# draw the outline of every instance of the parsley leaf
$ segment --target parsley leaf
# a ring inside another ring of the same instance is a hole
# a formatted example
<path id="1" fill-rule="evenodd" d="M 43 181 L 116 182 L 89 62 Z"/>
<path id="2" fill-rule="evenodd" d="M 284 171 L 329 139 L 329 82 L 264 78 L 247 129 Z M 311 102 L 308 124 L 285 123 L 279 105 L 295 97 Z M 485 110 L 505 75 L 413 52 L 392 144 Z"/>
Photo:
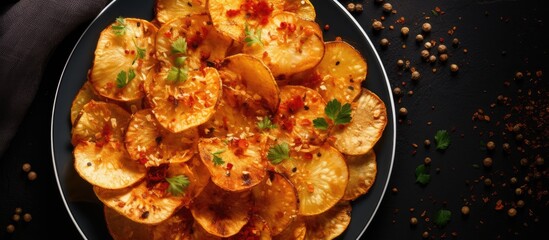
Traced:
<path id="1" fill-rule="evenodd" d="M 249 46 L 250 46 L 257 43 L 258 44 L 262 46 L 263 46 L 263 42 L 261 40 L 261 29 L 257 29 L 255 32 L 249 28 L 249 26 L 246 22 L 245 29 L 245 38 L 244 40 L 248 47 Z"/>
<path id="2" fill-rule="evenodd" d="M 437 226 L 442 227 L 446 226 L 446 224 L 450 221 L 451 215 L 451 211 L 443 209 L 441 209 L 436 213 L 435 217 L 434 222 Z"/>
<path id="3" fill-rule="evenodd" d="M 328 128 L 328 123 L 325 118 L 320 117 L 315 119 L 314 118 L 313 123 L 315 128 L 323 130 L 327 130 Z"/>
<path id="4" fill-rule="evenodd" d="M 184 175 L 179 175 L 169 178 L 165 178 L 165 179 L 169 184 L 169 186 L 167 190 L 169 192 L 174 196 L 178 196 L 183 193 L 185 189 L 189 186 L 190 182 L 188 178 Z"/>
<path id="5" fill-rule="evenodd" d="M 257 123 L 257 125 L 260 130 L 273 129 L 277 128 L 278 127 L 274 124 L 272 122 L 269 117 L 264 117 L 262 120 Z"/>
<path id="6" fill-rule="evenodd" d="M 181 37 L 179 37 L 173 42 L 171 46 L 171 50 L 172 54 L 186 54 L 187 52 L 187 43 L 185 38 Z"/>
<path id="7" fill-rule="evenodd" d="M 429 183 L 430 181 L 430 175 L 428 172 L 429 169 L 424 164 L 420 164 L 422 165 L 417 166 L 415 170 L 416 182 L 421 183 L 419 184 L 425 185 Z"/>
<path id="8" fill-rule="evenodd" d="M 217 151 L 213 153 L 212 152 L 213 157 L 212 162 L 213 160 L 214 165 L 217 166 L 221 165 L 225 163 L 221 157 L 218 155 L 220 154 L 226 151 L 227 150 L 219 150 Z"/>
<path id="9" fill-rule="evenodd" d="M 343 105 L 335 98 L 328 102 L 325 108 L 325 113 L 328 117 L 328 118 L 332 120 L 335 125 L 340 125 L 349 123 L 352 119 L 351 114 L 351 104 L 347 103 Z M 328 126 L 326 119 L 320 117 L 313 120 L 314 126 L 319 129 L 327 130 Z"/>
<path id="10" fill-rule="evenodd" d="M 270 160 L 272 164 L 278 164 L 285 160 L 290 159 L 290 151 L 289 146 L 288 144 L 284 142 L 285 143 L 278 144 L 272 147 L 268 150 L 268 154 L 267 156 L 268 160 Z"/>
<path id="11" fill-rule="evenodd" d="M 130 68 L 127 72 L 123 70 L 118 73 L 116 80 L 116 85 L 118 88 L 122 88 L 126 86 L 129 82 L 135 78 L 136 76 L 135 72 L 133 68 Z"/>
<path id="12" fill-rule="evenodd" d="M 125 20 L 123 17 L 120 17 L 116 18 L 116 23 L 111 26 L 111 28 L 114 34 L 118 36 L 124 35 L 126 30 L 126 25 Z"/>
<path id="13" fill-rule="evenodd" d="M 146 50 L 145 48 L 140 48 L 137 44 L 137 43 L 134 38 L 133 42 L 136 49 L 137 54 L 136 55 L 132 62 L 132 66 L 134 64 L 137 59 L 141 59 L 145 58 Z"/>
<path id="14" fill-rule="evenodd" d="M 444 150 L 447 149 L 450 144 L 450 138 L 449 133 L 445 130 L 438 130 L 434 138 L 436 143 L 436 148 L 440 150 Z"/>
<path id="15" fill-rule="evenodd" d="M 188 76 L 188 69 L 186 68 L 182 68 L 172 67 L 168 72 L 168 74 L 166 80 L 178 83 L 180 82 L 184 82 L 187 80 Z"/>

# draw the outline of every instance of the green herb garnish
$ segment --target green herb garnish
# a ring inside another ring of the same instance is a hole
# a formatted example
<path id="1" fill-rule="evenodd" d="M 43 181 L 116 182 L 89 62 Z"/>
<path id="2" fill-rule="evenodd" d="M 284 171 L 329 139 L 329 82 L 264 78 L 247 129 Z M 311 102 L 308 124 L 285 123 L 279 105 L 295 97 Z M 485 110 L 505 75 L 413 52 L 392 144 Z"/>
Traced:
<path id="1" fill-rule="evenodd" d="M 417 166 L 415 170 L 416 182 L 421 183 L 419 184 L 425 185 L 429 183 L 430 181 L 430 176 L 428 167 L 423 164 Z"/>
<path id="2" fill-rule="evenodd" d="M 133 68 L 130 68 L 127 72 L 123 70 L 118 73 L 116 80 L 116 85 L 118 88 L 122 88 L 126 86 L 129 82 L 135 78 L 136 76 L 135 72 Z"/>
<path id="3" fill-rule="evenodd" d="M 186 54 L 187 52 L 187 43 L 185 38 L 181 37 L 179 37 L 173 42 L 171 46 L 171 50 L 172 54 Z"/>
<path id="4" fill-rule="evenodd" d="M 212 162 L 213 162 L 215 166 L 223 165 L 225 163 L 221 157 L 219 155 L 227 150 L 219 150 L 217 151 L 213 153 L 212 152 L 213 157 Z"/>
<path id="5" fill-rule="evenodd" d="M 177 83 L 186 81 L 188 77 L 188 70 L 189 69 L 185 68 L 172 67 L 169 71 L 166 79 L 169 81 L 175 82 Z"/>
<path id="6" fill-rule="evenodd" d="M 184 175 L 179 175 L 169 178 L 165 178 L 165 179 L 169 184 L 167 191 L 171 193 L 172 195 L 177 196 L 178 196 L 183 193 L 190 183 L 189 178 Z"/>
<path id="7" fill-rule="evenodd" d="M 122 17 L 117 17 L 116 20 L 115 24 L 112 25 L 111 28 L 114 34 L 118 36 L 124 35 L 126 30 L 126 26 L 125 19 Z"/>
<path id="8" fill-rule="evenodd" d="M 446 225 L 450 220 L 451 216 L 451 212 L 449 210 L 441 209 L 436 213 L 434 220 L 434 222 L 437 226 L 442 227 L 446 226 Z"/>
<path id="9" fill-rule="evenodd" d="M 260 130 L 273 129 L 277 128 L 278 127 L 274 124 L 272 122 L 269 117 L 264 117 L 262 120 L 257 123 L 257 125 Z"/>
<path id="10" fill-rule="evenodd" d="M 285 160 L 290 159 L 290 151 L 289 146 L 288 144 L 284 142 L 285 143 L 278 144 L 272 147 L 268 150 L 268 156 L 267 154 L 268 161 L 269 159 L 272 164 L 278 164 Z"/>
<path id="11" fill-rule="evenodd" d="M 349 123 L 352 119 L 351 114 L 351 104 L 347 103 L 343 105 L 336 99 L 332 99 L 332 100 L 328 102 L 325 108 L 325 112 L 326 116 L 333 121 L 334 125 L 340 125 Z M 327 130 L 328 126 L 328 123 L 325 118 L 321 117 L 314 119 L 313 121 L 314 126 L 319 129 Z"/>
<path id="12" fill-rule="evenodd" d="M 263 42 L 261 40 L 261 29 L 257 29 L 255 32 L 249 28 L 249 26 L 246 22 L 245 29 L 245 38 L 244 40 L 247 45 L 247 46 L 251 46 L 254 44 L 259 44 L 259 45 L 263 46 Z"/>
<path id="13" fill-rule="evenodd" d="M 436 148 L 440 150 L 444 150 L 447 149 L 450 144 L 450 138 L 449 133 L 445 130 L 438 130 L 436 133 L 435 137 L 434 137 L 436 145 Z"/>

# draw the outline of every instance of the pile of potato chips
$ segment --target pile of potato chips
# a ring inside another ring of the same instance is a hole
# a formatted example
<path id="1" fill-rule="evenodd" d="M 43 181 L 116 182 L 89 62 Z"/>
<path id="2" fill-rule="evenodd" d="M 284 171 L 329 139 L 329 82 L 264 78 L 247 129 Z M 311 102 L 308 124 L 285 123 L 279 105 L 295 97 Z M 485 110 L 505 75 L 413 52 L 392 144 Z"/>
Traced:
<path id="1" fill-rule="evenodd" d="M 368 192 L 376 177 L 376 157 L 373 147 L 380 138 L 387 123 L 387 111 L 384 103 L 376 94 L 362 87 L 367 73 L 367 62 L 355 48 L 343 40 L 324 42 L 322 29 L 315 21 L 315 7 L 307 0 L 186 0 L 156 0 L 155 17 L 152 21 L 120 16 L 101 32 L 97 44 L 94 61 L 85 83 L 73 101 L 71 113 L 74 166 L 80 176 L 92 185 L 95 193 L 105 206 L 105 218 L 113 239 L 332 239 L 343 233 L 351 220 L 351 202 Z"/>

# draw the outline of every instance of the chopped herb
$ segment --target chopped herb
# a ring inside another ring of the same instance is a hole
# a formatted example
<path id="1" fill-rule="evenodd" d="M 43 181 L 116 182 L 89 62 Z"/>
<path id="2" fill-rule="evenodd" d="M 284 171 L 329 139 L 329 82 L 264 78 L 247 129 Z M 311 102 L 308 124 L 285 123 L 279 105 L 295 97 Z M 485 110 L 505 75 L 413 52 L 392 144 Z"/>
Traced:
<path id="1" fill-rule="evenodd" d="M 250 46 L 257 43 L 258 44 L 262 46 L 263 46 L 263 42 L 261 40 L 261 29 L 257 29 L 255 32 L 250 29 L 249 30 L 249 26 L 246 22 L 245 29 L 245 37 L 244 41 L 246 42 L 247 46 Z"/>
<path id="2" fill-rule="evenodd" d="M 183 56 L 179 57 L 178 56 L 175 60 L 175 65 L 176 67 L 180 67 L 183 66 L 184 62 L 186 61 L 187 57 Z"/>
<path id="3" fill-rule="evenodd" d="M 112 25 L 111 30 L 112 28 L 113 33 L 118 36 L 124 35 L 126 30 L 126 25 L 125 20 L 123 17 L 119 17 L 117 18 L 116 19 L 116 23 Z"/>
<path id="4" fill-rule="evenodd" d="M 329 129 L 328 128 L 328 123 L 325 118 L 317 118 L 313 120 L 314 127 L 318 129 L 325 130 Z"/>
<path id="5" fill-rule="evenodd" d="M 190 182 L 188 178 L 184 175 L 179 175 L 169 178 L 165 178 L 166 180 L 169 184 L 167 191 L 171 193 L 172 195 L 177 196 L 178 196 L 183 193 L 185 189 L 189 186 Z"/>
<path id="6" fill-rule="evenodd" d="M 351 106 L 348 102 L 342 106 L 340 102 L 336 99 L 332 99 L 332 100 L 328 102 L 325 108 L 325 114 L 333 121 L 335 125 L 340 125 L 349 123 L 352 119 L 351 114 Z M 315 127 L 321 129 L 326 130 L 328 126 L 327 122 L 324 118 L 320 117 L 313 120 L 313 122 Z"/>
<path id="7" fill-rule="evenodd" d="M 425 185 L 429 183 L 430 181 L 430 176 L 428 167 L 423 164 L 417 166 L 415 170 L 416 182 L 421 183 L 419 184 Z"/>
<path id="8" fill-rule="evenodd" d="M 285 160 L 290 159 L 290 151 L 289 146 L 288 144 L 284 142 L 285 143 L 278 144 L 272 147 L 268 150 L 268 153 L 267 157 L 269 161 L 270 160 L 272 164 L 278 164 Z"/>
<path id="9" fill-rule="evenodd" d="M 451 216 L 451 212 L 449 210 L 441 209 L 436 213 L 435 217 L 434 222 L 437 226 L 442 227 L 446 226 L 446 225 L 450 220 Z"/>
<path id="10" fill-rule="evenodd" d="M 134 70 L 135 69 L 131 68 L 127 72 L 123 70 L 118 73 L 116 80 L 116 85 L 118 88 L 122 88 L 126 86 L 130 81 L 134 79 L 136 75 Z"/>
<path id="11" fill-rule="evenodd" d="M 174 54 L 186 54 L 187 52 L 187 43 L 185 38 L 181 37 L 179 37 L 172 43 L 171 48 L 171 52 Z"/>
<path id="12" fill-rule="evenodd" d="M 136 55 L 132 62 L 132 66 L 134 64 L 137 59 L 141 59 L 145 58 L 146 50 L 145 48 L 140 48 L 137 44 L 137 43 L 134 38 L 133 42 L 136 49 L 137 54 Z"/>
<path id="13" fill-rule="evenodd" d="M 178 83 L 180 82 L 184 82 L 187 80 L 188 76 L 188 69 L 186 68 L 181 68 L 173 67 L 169 70 L 166 80 Z"/>
<path id="14" fill-rule="evenodd" d="M 212 152 L 213 157 L 212 162 L 213 160 L 214 165 L 217 166 L 221 165 L 225 163 L 221 157 L 218 155 L 220 154 L 226 151 L 227 150 L 219 150 L 217 151 L 213 153 Z"/>
<path id="15" fill-rule="evenodd" d="M 450 144 L 450 138 L 449 133 L 445 130 L 438 130 L 434 138 L 435 140 L 437 150 L 438 149 L 443 150 L 447 149 Z"/>
<path id="16" fill-rule="evenodd" d="M 273 129 L 277 128 L 278 127 L 274 124 L 272 122 L 269 117 L 264 117 L 262 120 L 257 123 L 257 125 L 260 130 Z"/>

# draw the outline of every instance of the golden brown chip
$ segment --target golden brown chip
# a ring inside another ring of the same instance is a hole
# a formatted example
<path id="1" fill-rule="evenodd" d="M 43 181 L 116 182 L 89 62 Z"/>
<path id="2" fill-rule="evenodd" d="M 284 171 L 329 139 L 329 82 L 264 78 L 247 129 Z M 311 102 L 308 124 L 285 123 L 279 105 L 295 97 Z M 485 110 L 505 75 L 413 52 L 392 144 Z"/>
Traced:
<path id="1" fill-rule="evenodd" d="M 249 139 L 243 139 L 235 138 L 223 140 L 218 138 L 200 139 L 198 145 L 200 156 L 204 164 L 210 170 L 212 181 L 218 186 L 229 191 L 239 191 L 249 189 L 258 184 L 266 177 L 266 162 L 261 158 L 262 148 L 262 142 L 259 136 Z"/>
<path id="2" fill-rule="evenodd" d="M 250 239 L 259 240 L 271 240 L 272 238 L 271 236 L 272 234 L 268 224 L 261 216 L 257 215 L 252 215 L 248 222 L 237 234 L 227 238 L 227 240 L 246 240 Z"/>
<path id="3" fill-rule="evenodd" d="M 216 62 L 220 61 L 226 56 L 228 48 L 233 43 L 231 39 L 220 34 L 212 25 L 209 15 L 195 15 L 184 17 L 182 15 L 167 22 L 159 28 L 156 37 L 156 55 L 158 59 L 162 63 L 162 67 L 167 68 L 185 66 L 192 70 L 198 69 L 206 66 L 208 62 Z"/>
<path id="4" fill-rule="evenodd" d="M 257 39 L 253 41 L 247 40 L 241 52 L 258 57 L 267 65 L 276 79 L 282 79 L 295 73 L 307 70 L 316 66 L 321 60 L 324 54 L 324 45 L 322 33 L 317 23 L 301 19 L 298 15 L 290 12 L 280 12 L 273 15 L 265 26 L 256 27 L 248 29 L 249 34 L 247 39 Z"/>
<path id="5" fill-rule="evenodd" d="M 334 148 L 326 144 L 312 152 L 294 152 L 290 153 L 290 159 L 286 159 L 276 166 L 276 170 L 287 176 L 297 189 L 299 201 L 299 214 L 307 216 L 320 214 L 326 211 L 340 201 L 344 194 L 349 178 L 347 164 L 342 154 Z"/>
<path id="6" fill-rule="evenodd" d="M 314 150 L 317 146 L 322 145 L 328 136 L 328 131 L 315 128 L 313 121 L 317 118 L 324 116 L 324 110 L 327 104 L 318 93 L 312 89 L 300 86 L 292 86 L 288 85 L 281 88 L 280 94 L 281 102 L 278 110 L 273 121 L 278 125 L 276 138 L 278 142 L 285 142 L 291 145 L 295 150 L 302 151 L 309 151 Z"/>
<path id="7" fill-rule="evenodd" d="M 172 19 L 183 16 L 186 16 L 202 14 L 207 14 L 206 4 L 206 0 L 189 0 L 185 1 L 173 0 L 155 0 L 155 20 L 159 25 L 163 25 Z"/>
<path id="8" fill-rule="evenodd" d="M 224 238 L 213 235 L 206 231 L 198 222 L 194 221 L 192 228 L 192 238 L 190 239 L 197 240 L 223 240 Z"/>
<path id="9" fill-rule="evenodd" d="M 92 67 L 89 80 L 92 85 L 99 95 L 112 99 L 122 101 L 128 101 L 140 99 L 145 95 L 142 89 L 149 72 L 156 64 L 156 59 L 153 57 L 155 48 L 155 39 L 157 28 L 147 20 L 135 18 L 116 18 L 118 19 L 101 32 L 95 51 L 95 56 Z"/>
<path id="10" fill-rule="evenodd" d="M 191 240 L 192 229 L 192 225 L 194 220 L 190 212 L 187 208 L 182 208 L 169 218 L 159 224 L 154 226 L 151 239 L 156 240 L 170 239 L 177 240 Z"/>
<path id="11" fill-rule="evenodd" d="M 190 207 L 191 212 L 196 221 L 210 234 L 220 237 L 228 237 L 236 234 L 247 224 L 252 205 L 250 192 L 246 191 L 236 192 L 223 190 L 211 181 L 193 203 Z"/>
<path id="12" fill-rule="evenodd" d="M 305 217 L 305 223 L 307 228 L 306 235 L 305 239 L 310 240 L 330 240 L 335 238 L 342 234 L 347 228 L 351 220 L 351 214 L 352 208 L 350 202 L 346 201 L 338 203 L 327 211 L 319 215 L 310 217 Z"/>
<path id="13" fill-rule="evenodd" d="M 361 54 L 351 45 L 344 41 L 325 42 L 325 51 L 324 56 L 320 63 L 312 70 L 299 73 L 291 77 L 290 84 L 298 84 L 307 86 L 317 91 L 323 96 L 327 102 L 335 98 L 342 103 L 346 103 L 354 101 L 361 94 L 361 82 L 366 79 L 367 69 L 367 64 Z"/>
<path id="14" fill-rule="evenodd" d="M 197 126 L 209 120 L 216 111 L 216 107 L 222 94 L 220 77 L 216 69 L 208 67 L 201 70 L 189 72 L 187 80 L 170 80 L 168 71 L 162 71 L 155 76 L 148 91 L 147 95 L 150 100 L 154 115 L 160 124 L 172 132 L 180 132 Z"/>
<path id="15" fill-rule="evenodd" d="M 141 164 L 132 160 L 121 142 L 109 142 L 102 144 L 91 142 L 81 142 L 74 148 L 74 166 L 79 175 L 90 184 L 99 186 L 108 189 L 118 189 L 127 187 L 143 179 L 146 175 L 146 168 Z"/>
<path id="16" fill-rule="evenodd" d="M 262 217 L 268 224 L 271 230 L 271 235 L 277 235 L 287 228 L 288 225 L 294 221 L 297 216 L 298 208 L 298 199 L 296 190 L 292 183 L 285 177 L 278 173 L 273 172 L 269 172 L 269 176 L 260 184 L 253 188 L 252 192 L 254 201 L 254 207 L 256 214 Z"/>
<path id="17" fill-rule="evenodd" d="M 358 155 L 365 154 L 370 151 L 380 138 L 387 124 L 387 111 L 384 102 L 374 93 L 367 89 L 363 89 L 361 95 L 352 109 L 352 121 L 343 128 L 334 128 L 332 134 L 335 138 L 333 145 L 340 151 L 345 154 L 352 155 Z"/>
<path id="18" fill-rule="evenodd" d="M 119 106 L 113 103 L 109 103 L 92 100 L 83 106 L 80 116 L 76 119 L 76 123 L 72 130 L 72 137 L 71 141 L 74 147 L 81 142 L 95 142 L 100 145 L 111 141 L 122 142 L 124 138 L 124 134 L 130 119 L 130 114 L 125 110 Z"/>
<path id="19" fill-rule="evenodd" d="M 284 11 L 292 12 L 297 14 L 300 17 L 305 20 L 311 21 L 315 21 L 316 17 L 316 12 L 314 7 L 312 3 L 308 0 L 285 0 L 284 7 Z"/>
<path id="20" fill-rule="evenodd" d="M 106 224 L 110 234 L 114 240 L 147 240 L 151 239 L 155 226 L 136 222 L 124 216 L 108 206 L 104 205 L 104 212 Z"/>
<path id="21" fill-rule="evenodd" d="M 377 168 L 376 155 L 373 149 L 367 153 L 363 155 L 347 155 L 345 156 L 349 169 L 349 182 L 347 186 L 343 200 L 354 200 L 363 195 L 367 193 L 373 185 L 375 181 L 377 173 Z"/>
<path id="22" fill-rule="evenodd" d="M 77 118 L 81 112 L 82 109 L 84 105 L 92 100 L 101 101 L 101 98 L 94 92 L 93 88 L 87 80 L 82 86 L 73 100 L 71 106 L 71 123 L 74 125 Z"/>
<path id="23" fill-rule="evenodd" d="M 197 128 L 191 128 L 178 133 L 173 133 L 162 127 L 157 121 L 151 109 L 144 109 L 133 114 L 126 133 L 125 142 L 126 147 L 132 159 L 136 160 L 142 163 L 147 167 L 152 166 L 158 166 L 167 163 L 184 162 L 188 160 L 195 154 L 198 137 L 198 132 Z"/>
<path id="24" fill-rule="evenodd" d="M 304 216 L 298 216 L 295 221 L 292 221 L 289 225 L 284 231 L 277 235 L 273 236 L 273 240 L 285 240 L 289 239 L 296 240 L 303 240 L 305 237 L 307 229 L 304 220 Z"/>

